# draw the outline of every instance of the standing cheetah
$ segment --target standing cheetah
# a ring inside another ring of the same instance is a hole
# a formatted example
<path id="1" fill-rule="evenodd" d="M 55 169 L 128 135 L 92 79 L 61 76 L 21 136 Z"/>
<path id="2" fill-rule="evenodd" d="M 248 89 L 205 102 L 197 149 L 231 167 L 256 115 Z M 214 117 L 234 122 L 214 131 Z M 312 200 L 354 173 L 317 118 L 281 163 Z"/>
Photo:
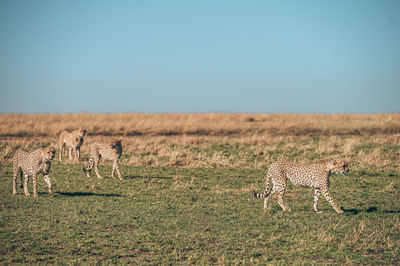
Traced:
<path id="1" fill-rule="evenodd" d="M 52 148 L 36 149 L 33 152 L 29 153 L 20 149 L 16 151 L 16 152 L 13 158 L 13 194 L 16 195 L 17 193 L 17 180 L 18 174 L 20 177 L 20 186 L 22 189 L 22 175 L 26 176 L 25 177 L 24 188 L 25 196 L 29 196 L 28 186 L 29 176 L 32 176 L 33 180 L 33 185 L 34 197 L 38 197 L 37 186 L 37 175 L 41 173 L 43 174 L 43 177 L 48 186 L 50 195 L 52 192 L 52 188 L 51 181 L 49 175 L 51 164 L 55 154 L 55 149 Z"/>
<path id="2" fill-rule="evenodd" d="M 83 169 L 84 172 L 87 172 L 87 176 L 90 177 L 91 170 L 94 163 L 95 173 L 99 179 L 103 178 L 99 173 L 98 168 L 100 157 L 101 157 L 106 161 L 113 161 L 113 167 L 111 176 L 115 179 L 114 174 L 116 170 L 120 180 L 124 180 L 120 172 L 118 164 L 120 158 L 122 153 L 122 145 L 120 139 L 115 139 L 108 144 L 104 143 L 93 143 L 90 148 L 90 157 L 88 167 Z"/>
<path id="3" fill-rule="evenodd" d="M 321 193 L 339 215 L 343 213 L 343 212 L 337 205 L 329 192 L 329 176 L 336 173 L 344 175 L 349 172 L 348 163 L 344 162 L 337 162 L 333 160 L 323 161 L 315 163 L 302 164 L 287 162 L 276 162 L 271 165 L 268 171 L 265 190 L 262 194 L 253 193 L 254 197 L 265 198 L 264 203 L 264 211 L 267 207 L 268 201 L 271 196 L 277 192 L 278 192 L 278 203 L 284 211 L 290 211 L 289 207 L 286 207 L 283 201 L 283 199 L 288 179 L 296 186 L 305 187 L 311 187 L 315 189 L 314 200 L 314 208 L 315 212 L 318 212 L 317 205 Z M 272 191 L 270 188 L 269 183 L 272 178 Z"/>
<path id="4" fill-rule="evenodd" d="M 59 160 L 61 163 L 62 159 L 62 154 L 64 150 L 64 147 L 67 146 L 69 150 L 69 160 L 73 159 L 72 158 L 72 150 L 74 150 L 74 153 L 76 157 L 76 160 L 79 160 L 80 156 L 80 148 L 83 143 L 85 135 L 86 135 L 86 130 L 84 129 L 78 129 L 71 132 L 70 132 L 66 130 L 62 130 L 59 137 Z"/>

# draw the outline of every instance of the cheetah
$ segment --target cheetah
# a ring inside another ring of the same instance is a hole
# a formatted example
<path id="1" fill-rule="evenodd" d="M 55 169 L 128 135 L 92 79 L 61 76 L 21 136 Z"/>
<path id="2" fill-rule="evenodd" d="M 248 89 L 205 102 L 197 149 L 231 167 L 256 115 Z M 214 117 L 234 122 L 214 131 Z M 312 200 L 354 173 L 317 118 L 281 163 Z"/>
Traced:
<path id="1" fill-rule="evenodd" d="M 49 148 L 38 149 L 31 152 L 30 153 L 22 150 L 21 149 L 17 150 L 13 158 L 13 194 L 16 195 L 17 193 L 17 182 L 18 174 L 20 177 L 20 188 L 24 187 L 25 196 L 30 196 L 28 189 L 29 176 L 32 176 L 33 180 L 33 185 L 34 197 L 38 197 L 37 186 L 37 175 L 41 173 L 43 174 L 43 177 L 48 186 L 49 190 L 49 194 L 52 194 L 52 186 L 51 181 L 49 175 L 51 164 L 56 152 L 54 148 L 48 147 Z M 23 174 L 25 178 L 24 186 L 23 187 L 22 182 Z"/>
<path id="2" fill-rule="evenodd" d="M 288 179 L 296 186 L 303 187 L 311 187 L 315 189 L 314 198 L 314 206 L 313 204 L 314 211 L 318 213 L 317 205 L 321 193 L 339 215 L 343 213 L 343 212 L 338 206 L 332 197 L 329 192 L 329 176 L 333 174 L 339 173 L 343 175 L 347 174 L 349 172 L 348 163 L 343 161 L 339 162 L 332 160 L 327 160 L 314 163 L 309 163 L 305 164 L 286 162 L 281 161 L 273 163 L 270 167 L 267 174 L 266 185 L 264 192 L 260 194 L 253 192 L 253 197 L 264 198 L 264 211 L 266 210 L 269 198 L 274 194 L 278 192 L 278 203 L 284 211 L 290 211 L 290 209 L 284 205 L 283 199 Z M 270 189 L 270 182 L 272 178 L 272 190 Z"/>
<path id="3" fill-rule="evenodd" d="M 74 153 L 77 161 L 80 157 L 80 148 L 83 143 L 84 139 L 85 136 L 87 131 L 84 129 L 78 129 L 71 132 L 70 132 L 66 130 L 62 130 L 59 137 L 59 160 L 61 163 L 62 159 L 62 154 L 64 151 L 65 146 L 67 146 L 69 150 L 69 159 L 71 162 L 72 156 L 72 150 L 74 150 Z"/>
<path id="4" fill-rule="evenodd" d="M 120 172 L 118 164 L 120 158 L 122 153 L 122 148 L 121 139 L 115 139 L 108 144 L 104 143 L 93 143 L 90 148 L 90 157 L 88 167 L 82 169 L 85 172 L 87 172 L 87 177 L 90 177 L 91 170 L 94 163 L 95 172 L 98 178 L 100 179 L 104 178 L 99 174 L 98 168 L 100 157 L 101 157 L 106 161 L 113 161 L 112 178 L 115 179 L 114 174 L 116 170 L 120 180 L 124 180 Z"/>

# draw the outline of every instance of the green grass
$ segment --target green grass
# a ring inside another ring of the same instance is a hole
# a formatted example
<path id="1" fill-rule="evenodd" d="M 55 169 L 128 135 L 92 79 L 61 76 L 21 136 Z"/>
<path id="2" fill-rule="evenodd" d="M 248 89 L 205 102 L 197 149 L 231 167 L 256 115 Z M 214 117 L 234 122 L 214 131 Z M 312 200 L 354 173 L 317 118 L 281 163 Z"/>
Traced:
<path id="1" fill-rule="evenodd" d="M 400 264 L 400 181 L 398 175 L 382 176 L 361 175 L 353 173 L 345 177 L 335 176 L 331 177 L 331 192 L 338 203 L 345 211 L 344 215 L 337 215 L 331 206 L 321 197 L 319 207 L 323 214 L 317 214 L 312 210 L 313 200 L 313 190 L 289 186 L 285 199 L 286 204 L 292 209 L 291 213 L 282 212 L 273 196 L 268 212 L 263 213 L 263 200 L 251 197 L 251 190 L 263 191 L 264 186 L 265 170 L 164 168 L 121 166 L 126 181 L 110 179 L 111 166 L 102 164 L 100 171 L 105 178 L 99 181 L 96 177 L 86 178 L 83 174 L 81 165 L 59 164 L 55 162 L 51 174 L 55 187 L 53 196 L 49 195 L 43 179 L 39 177 L 39 198 L 25 197 L 21 188 L 17 196 L 12 196 L 12 164 L 0 165 L 0 263 L 117 263 L 162 264 L 189 263 L 200 264 L 273 263 L 278 264 L 309 263 Z M 28 186 L 32 192 L 32 180 Z"/>

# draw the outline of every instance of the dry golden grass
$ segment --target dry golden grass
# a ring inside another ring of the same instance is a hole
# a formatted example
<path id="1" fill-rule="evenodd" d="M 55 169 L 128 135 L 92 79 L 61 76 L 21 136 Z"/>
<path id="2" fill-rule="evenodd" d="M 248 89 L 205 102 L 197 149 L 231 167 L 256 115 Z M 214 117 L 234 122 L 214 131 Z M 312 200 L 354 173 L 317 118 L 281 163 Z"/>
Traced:
<path id="1" fill-rule="evenodd" d="M 343 114 L 324 115 L 320 114 L 225 114 L 217 113 L 195 114 L 150 114 L 132 113 L 110 114 L 83 114 L 36 114 L 32 115 L 18 114 L 0 114 L 0 135 L 5 136 L 54 136 L 64 129 L 73 129 L 84 127 L 92 135 L 121 135 L 125 136 L 148 135 L 217 135 L 221 136 L 228 135 L 259 135 L 259 134 L 276 136 L 287 135 L 364 135 L 387 134 L 400 134 L 400 114 L 353 115 Z"/>
<path id="2" fill-rule="evenodd" d="M 108 141 L 113 136 L 122 137 L 124 150 L 122 165 L 139 166 L 209 168 L 236 168 L 259 169 L 266 168 L 272 162 L 278 160 L 286 160 L 303 162 L 329 158 L 351 160 L 353 170 L 395 173 L 400 173 L 399 158 L 400 136 L 400 114 L 354 115 L 282 114 L 133 114 L 40 114 L 36 115 L 6 114 L 0 115 L 0 163 L 10 162 L 15 151 L 19 148 L 30 150 L 37 147 L 51 145 L 57 148 L 57 135 L 63 129 L 85 128 L 89 133 L 82 148 L 83 160 L 87 160 L 89 144 L 95 141 Z"/>

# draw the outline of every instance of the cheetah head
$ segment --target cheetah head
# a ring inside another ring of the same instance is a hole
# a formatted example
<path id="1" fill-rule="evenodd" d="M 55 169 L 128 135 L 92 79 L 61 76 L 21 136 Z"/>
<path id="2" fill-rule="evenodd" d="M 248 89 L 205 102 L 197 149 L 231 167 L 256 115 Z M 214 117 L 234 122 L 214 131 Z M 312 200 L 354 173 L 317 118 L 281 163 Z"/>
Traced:
<path id="1" fill-rule="evenodd" d="M 78 138 L 76 140 L 77 142 L 81 142 L 82 143 L 87 131 L 84 129 L 79 129 L 78 132 Z"/>
<path id="2" fill-rule="evenodd" d="M 333 160 L 328 162 L 328 168 L 330 172 L 335 174 L 339 173 L 344 176 L 349 172 L 349 168 L 348 167 L 349 163 L 344 161 L 335 161 Z"/>
<path id="3" fill-rule="evenodd" d="M 115 148 L 121 145 L 121 141 L 123 140 L 119 139 L 115 139 L 113 140 L 112 140 L 110 144 L 111 148 Z"/>
<path id="4" fill-rule="evenodd" d="M 52 161 L 55 155 L 56 150 L 53 148 L 49 147 L 42 149 L 42 155 L 44 159 L 48 161 Z"/>
<path id="5" fill-rule="evenodd" d="M 85 136 L 87 131 L 85 130 L 87 129 L 82 129 L 82 128 L 78 130 L 79 134 L 80 139 L 81 138 L 85 138 L 83 137 Z"/>

